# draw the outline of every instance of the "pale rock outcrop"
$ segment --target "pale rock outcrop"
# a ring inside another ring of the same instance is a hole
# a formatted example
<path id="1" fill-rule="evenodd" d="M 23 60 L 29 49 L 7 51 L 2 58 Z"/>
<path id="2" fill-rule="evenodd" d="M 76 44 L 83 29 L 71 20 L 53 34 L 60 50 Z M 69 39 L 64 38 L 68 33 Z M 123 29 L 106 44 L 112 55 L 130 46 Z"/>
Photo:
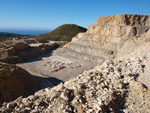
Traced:
<path id="1" fill-rule="evenodd" d="M 122 15 L 118 15 L 110 16 L 100 17 L 94 25 L 90 25 L 86 33 L 80 33 L 72 39 L 71 43 L 69 43 L 59 52 L 65 55 L 67 55 L 72 56 L 79 59 L 86 60 L 88 61 L 97 63 L 97 62 L 101 63 L 105 61 L 107 59 L 114 59 L 114 58 L 122 56 L 123 57 L 129 54 L 139 47 L 139 45 L 141 45 L 147 42 L 149 42 L 150 36 L 150 16 L 148 15 L 130 15 L 120 14 Z"/>

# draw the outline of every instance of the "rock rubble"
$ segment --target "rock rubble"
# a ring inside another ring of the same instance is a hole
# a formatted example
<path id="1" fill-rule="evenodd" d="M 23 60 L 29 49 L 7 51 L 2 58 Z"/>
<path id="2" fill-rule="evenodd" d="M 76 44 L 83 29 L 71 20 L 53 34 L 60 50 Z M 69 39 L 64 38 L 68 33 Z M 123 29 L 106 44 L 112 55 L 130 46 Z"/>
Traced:
<path id="1" fill-rule="evenodd" d="M 19 98 L 14 101 L 9 103 L 5 103 L 1 106 L 0 110 L 2 113 L 11 112 L 17 113 L 18 112 L 29 112 L 34 113 L 38 112 L 49 113 L 68 113 L 72 112 L 79 113 L 103 113 L 108 112 L 117 113 L 121 112 L 128 113 L 128 112 L 133 113 L 137 112 L 148 113 L 150 112 L 150 94 L 149 87 L 144 83 L 137 79 L 146 73 L 144 69 L 149 65 L 146 61 L 149 61 L 150 58 L 141 58 L 136 58 L 117 61 L 109 61 L 105 62 L 101 65 L 97 66 L 93 69 L 86 71 L 74 78 L 64 83 L 62 83 L 57 86 L 52 88 L 48 88 L 41 90 L 30 96 L 26 98 Z"/>

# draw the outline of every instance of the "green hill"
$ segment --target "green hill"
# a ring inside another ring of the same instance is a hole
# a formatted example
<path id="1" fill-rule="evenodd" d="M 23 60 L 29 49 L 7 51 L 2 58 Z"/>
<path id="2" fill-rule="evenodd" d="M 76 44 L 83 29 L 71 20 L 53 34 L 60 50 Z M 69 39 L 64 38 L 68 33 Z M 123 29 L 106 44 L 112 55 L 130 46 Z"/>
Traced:
<path id="1" fill-rule="evenodd" d="M 62 25 L 57 28 L 51 32 L 39 35 L 33 36 L 36 38 L 40 40 L 46 40 L 61 41 L 71 41 L 72 37 L 74 37 L 77 33 L 82 32 L 86 32 L 87 29 L 83 27 L 73 24 L 65 24 L 63 25 Z"/>

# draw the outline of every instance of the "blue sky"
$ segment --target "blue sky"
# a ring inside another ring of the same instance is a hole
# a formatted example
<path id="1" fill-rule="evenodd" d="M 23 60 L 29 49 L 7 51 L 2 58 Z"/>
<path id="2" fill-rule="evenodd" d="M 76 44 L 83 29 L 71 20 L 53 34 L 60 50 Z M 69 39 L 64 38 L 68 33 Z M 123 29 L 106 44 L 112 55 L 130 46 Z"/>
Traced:
<path id="1" fill-rule="evenodd" d="M 67 24 L 71 23 L 80 25 L 86 27 L 90 26 L 88 25 L 90 24 L 94 24 L 96 21 L 98 17 L 102 16 L 118 14 L 150 14 L 150 0 L 0 0 L 0 29 L 35 29 L 42 30 L 53 29 L 62 24 Z"/>

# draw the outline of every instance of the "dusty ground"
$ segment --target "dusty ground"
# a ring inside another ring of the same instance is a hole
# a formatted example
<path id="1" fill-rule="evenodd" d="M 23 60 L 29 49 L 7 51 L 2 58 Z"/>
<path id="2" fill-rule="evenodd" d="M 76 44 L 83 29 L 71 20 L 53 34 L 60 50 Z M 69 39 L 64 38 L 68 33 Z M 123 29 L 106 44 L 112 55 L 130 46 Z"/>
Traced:
<path id="1" fill-rule="evenodd" d="M 29 60 L 29 61 L 25 63 L 17 64 L 17 66 L 21 67 L 26 70 L 32 72 L 33 72 L 40 76 L 43 75 L 49 77 L 53 77 L 63 81 L 66 81 L 70 79 L 71 78 L 76 77 L 76 75 L 82 73 L 82 72 L 90 69 L 94 67 L 94 64 L 92 63 L 87 62 L 76 59 L 69 56 L 63 56 L 59 54 L 58 53 L 59 50 L 55 50 L 51 52 L 50 52 L 47 54 L 39 57 L 35 59 Z"/>

